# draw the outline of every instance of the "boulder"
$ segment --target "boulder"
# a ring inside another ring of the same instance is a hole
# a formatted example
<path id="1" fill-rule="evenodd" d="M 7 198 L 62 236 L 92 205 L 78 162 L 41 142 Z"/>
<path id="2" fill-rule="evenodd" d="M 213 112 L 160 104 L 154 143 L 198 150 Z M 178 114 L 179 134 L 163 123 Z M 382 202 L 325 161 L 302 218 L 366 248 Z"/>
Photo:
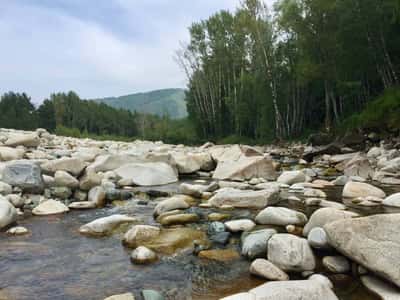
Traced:
<path id="1" fill-rule="evenodd" d="M 394 207 L 400 207 L 400 193 L 396 193 L 394 194 L 393 194 L 383 200 L 383 205 Z"/>
<path id="2" fill-rule="evenodd" d="M 366 288 L 371 291 L 375 294 L 379 296 L 381 300 L 396 300 L 400 299 L 400 290 L 394 286 L 377 278 L 373 276 L 363 276 L 361 277 L 361 281 Z"/>
<path id="3" fill-rule="evenodd" d="M 372 196 L 380 198 L 385 198 L 385 192 L 378 188 L 369 184 L 360 182 L 354 182 L 350 181 L 344 186 L 343 193 L 342 192 L 343 197 L 348 198 L 354 198 Z"/>
<path id="4" fill-rule="evenodd" d="M 166 163 L 160 162 L 153 163 L 133 163 L 124 165 L 114 171 L 119 176 L 124 180 L 128 180 L 132 182 L 132 184 L 140 186 L 152 186 L 163 185 L 179 181 L 177 175 L 172 167 Z"/>
<path id="5" fill-rule="evenodd" d="M 14 206 L 7 201 L 6 199 L 1 196 L 0 197 L 0 229 L 1 229 L 13 223 L 17 220 L 17 212 Z"/>
<path id="6" fill-rule="evenodd" d="M 125 233 L 123 240 L 123 244 L 129 247 L 134 248 L 139 246 L 158 236 L 160 233 L 160 228 L 158 227 L 147 225 L 134 225 L 130 230 Z"/>
<path id="7" fill-rule="evenodd" d="M 19 160 L 23 158 L 25 153 L 25 150 L 20 148 L 16 148 L 0 146 L 0 161 L 6 161 Z"/>
<path id="8" fill-rule="evenodd" d="M 365 179 L 371 179 L 374 175 L 374 171 L 369 161 L 365 156 L 358 154 L 345 164 L 344 169 L 344 174 L 347 176 L 358 176 Z"/>
<path id="9" fill-rule="evenodd" d="M 206 171 L 210 171 L 215 168 L 215 164 L 210 154 L 206 152 L 197 153 L 172 152 L 172 156 L 176 163 L 179 174 L 191 174 L 201 170 Z"/>
<path id="10" fill-rule="evenodd" d="M 318 249 L 329 249 L 330 247 L 328 239 L 326 233 L 323 228 L 319 227 L 315 227 L 310 230 L 310 231 L 307 238 L 309 243 L 311 247 Z"/>
<path id="11" fill-rule="evenodd" d="M 264 229 L 251 232 L 244 232 L 242 235 L 242 247 L 241 251 L 242 255 L 247 257 L 251 259 L 258 258 L 262 258 L 267 256 L 267 247 L 269 239 L 278 232 L 274 229 Z"/>
<path id="12" fill-rule="evenodd" d="M 46 162 L 41 165 L 42 171 L 46 174 L 50 174 L 50 175 L 55 173 L 58 171 L 64 171 L 69 173 L 73 175 L 74 176 L 79 176 L 85 168 L 86 167 L 86 163 L 82 160 L 78 158 L 60 158 L 62 159 L 51 160 Z"/>
<path id="13" fill-rule="evenodd" d="M 73 188 L 73 189 L 78 187 L 79 185 L 79 181 L 74 177 L 68 173 L 64 171 L 56 171 L 55 173 L 54 180 L 54 184 L 57 186 Z"/>
<path id="14" fill-rule="evenodd" d="M 256 225 L 252 220 L 246 219 L 239 219 L 241 220 L 236 220 L 225 222 L 225 226 L 229 231 L 234 232 L 249 231 L 253 229 Z"/>
<path id="15" fill-rule="evenodd" d="M 342 273 L 346 273 L 350 271 L 351 267 L 349 262 L 346 257 L 340 256 L 325 256 L 322 261 L 323 266 L 330 272 L 333 273 L 338 273 L 338 274 Z"/>
<path id="16" fill-rule="evenodd" d="M 305 214 L 298 212 L 294 210 L 283 207 L 267 207 L 259 213 L 256 217 L 256 223 L 266 225 L 276 225 L 280 226 L 295 225 L 299 225 L 301 226 L 307 223 L 307 218 Z"/>
<path id="17" fill-rule="evenodd" d="M 249 180 L 253 178 L 263 178 L 267 180 L 276 180 L 276 173 L 273 162 L 270 157 L 264 156 L 255 156 L 253 157 L 242 157 L 237 160 L 233 160 L 219 161 L 213 175 L 214 179 L 224 180 L 241 181 Z"/>
<path id="18" fill-rule="evenodd" d="M 268 280 L 275 281 L 285 281 L 289 280 L 289 276 L 287 274 L 272 263 L 265 259 L 260 259 L 260 258 L 253 261 L 250 267 L 250 273 L 257 276 L 262 277 Z"/>
<path id="19" fill-rule="evenodd" d="M 297 183 L 301 183 L 306 181 L 306 177 L 304 173 L 300 171 L 285 171 L 278 177 L 277 182 L 290 185 Z"/>
<path id="20" fill-rule="evenodd" d="M 29 233 L 29 230 L 24 227 L 20 226 L 15 226 L 17 227 L 13 227 L 7 230 L 7 234 L 14 235 L 24 235 Z"/>
<path id="21" fill-rule="evenodd" d="M 113 215 L 97 219 L 80 227 L 78 231 L 82 234 L 93 236 L 101 236 L 109 234 L 118 227 L 123 224 L 124 224 L 136 221 L 136 219 L 125 215 L 121 215 L 117 214 L 118 215 Z"/>
<path id="22" fill-rule="evenodd" d="M 331 283 L 327 278 L 325 283 L 321 280 L 318 280 L 313 277 L 307 280 L 279 281 L 268 282 L 249 291 L 250 294 L 254 295 L 256 300 L 298 300 L 302 299 L 313 300 L 338 300 L 337 296 L 334 293 L 331 288 Z"/>
<path id="23" fill-rule="evenodd" d="M 184 195 L 176 195 L 167 199 L 163 200 L 157 204 L 154 210 L 154 216 L 158 216 L 163 213 L 174 210 L 179 209 L 186 209 L 190 207 L 189 203 L 191 199 L 192 198 Z"/>
<path id="24" fill-rule="evenodd" d="M 335 208 L 321 208 L 317 210 L 311 215 L 311 216 L 308 222 L 305 226 L 303 232 L 303 236 L 308 236 L 310 232 L 313 228 L 319 227 L 323 227 L 326 224 L 333 222 L 337 220 L 346 219 L 356 217 L 358 216 L 358 214 L 351 212 L 347 211 L 339 210 Z"/>
<path id="25" fill-rule="evenodd" d="M 165 299 L 159 292 L 152 290 L 143 290 L 142 293 L 143 299 L 146 300 L 165 300 Z"/>
<path id="26" fill-rule="evenodd" d="M 53 200 L 54 199 L 50 199 L 43 202 L 42 202 L 32 210 L 32 214 L 41 216 L 46 215 L 61 214 L 69 211 L 69 208 L 59 201 Z"/>
<path id="27" fill-rule="evenodd" d="M 200 219 L 198 215 L 196 214 L 184 213 L 186 214 L 176 214 L 170 215 L 160 218 L 159 223 L 162 225 L 167 226 L 185 224 L 198 222 Z"/>
<path id="28" fill-rule="evenodd" d="M 217 183 L 212 183 L 208 185 L 198 184 L 194 184 L 182 183 L 179 188 L 181 193 L 185 195 L 193 196 L 194 197 L 201 198 L 204 192 L 211 192 L 215 191 L 219 187 Z"/>
<path id="29" fill-rule="evenodd" d="M 400 214 L 387 214 L 351 219 L 342 219 L 326 225 L 324 227 L 329 239 L 331 245 L 341 253 L 382 277 L 392 282 L 400 287 Z"/>
<path id="30" fill-rule="evenodd" d="M 88 202 L 89 202 L 93 203 L 95 207 L 102 207 L 105 205 L 106 199 L 106 192 L 102 186 L 98 186 L 91 189 L 88 194 Z"/>
<path id="31" fill-rule="evenodd" d="M 101 185 L 101 183 L 103 178 L 104 177 L 99 174 L 94 172 L 95 171 L 89 170 L 87 169 L 82 177 L 80 178 L 79 187 L 81 190 L 88 191 L 92 188 L 97 186 Z"/>
<path id="32" fill-rule="evenodd" d="M 40 142 L 40 140 L 39 136 L 35 133 L 32 133 L 28 134 L 20 134 L 14 135 L 8 138 L 8 139 L 5 143 L 6 146 L 13 147 L 21 146 L 30 147 L 35 147 L 39 146 Z"/>
<path id="33" fill-rule="evenodd" d="M 269 205 L 277 203 L 279 200 L 279 188 L 273 188 L 264 190 L 256 191 L 241 190 L 232 188 L 225 188 L 218 190 L 216 194 L 207 202 L 215 207 L 220 207 L 224 205 L 229 205 L 238 208 L 263 208 Z"/>
<path id="34" fill-rule="evenodd" d="M 40 167 L 33 163 L 25 161 L 8 162 L 2 172 L 2 181 L 13 186 L 19 187 L 24 191 L 38 193 L 42 192 L 44 185 Z"/>
<path id="35" fill-rule="evenodd" d="M 12 186 L 4 182 L 1 182 L 0 180 L 0 195 L 6 196 L 7 195 L 11 194 L 12 192 Z"/>
<path id="36" fill-rule="evenodd" d="M 143 246 L 139 246 L 134 250 L 132 251 L 131 256 L 131 261 L 136 264 L 146 264 L 151 263 L 157 260 L 157 256 L 156 253 L 149 249 Z"/>
<path id="37" fill-rule="evenodd" d="M 316 261 L 313 253 L 306 239 L 295 236 L 291 234 L 274 234 L 270 239 L 268 243 L 268 260 L 279 268 L 285 271 L 301 272 L 306 271 L 311 271 L 315 269 L 316 265 Z"/>

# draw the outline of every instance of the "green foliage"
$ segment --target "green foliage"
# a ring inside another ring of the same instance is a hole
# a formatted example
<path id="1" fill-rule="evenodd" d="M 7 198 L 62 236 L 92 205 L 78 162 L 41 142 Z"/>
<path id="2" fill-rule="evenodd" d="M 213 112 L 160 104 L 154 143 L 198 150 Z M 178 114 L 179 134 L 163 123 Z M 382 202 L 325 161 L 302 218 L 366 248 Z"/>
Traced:
<path id="1" fill-rule="evenodd" d="M 31 99 L 24 93 L 20 94 L 18 93 L 10 92 L 5 94 L 1 97 L 0 104 L 0 127 L 7 128 L 11 128 L 23 130 L 29 130 L 36 129 L 38 124 L 38 118 L 35 109 L 34 105 L 31 103 Z"/>
<path id="2" fill-rule="evenodd" d="M 357 114 L 350 116 L 343 124 L 342 128 L 346 130 L 349 129 L 356 129 L 358 128 L 382 131 L 399 132 L 400 128 L 400 88 L 393 88 L 388 90 L 381 96 L 373 101 L 369 102 L 364 110 Z"/>
<path id="3" fill-rule="evenodd" d="M 115 108 L 128 110 L 134 112 L 157 115 L 161 117 L 164 116 L 168 116 L 173 119 L 178 119 L 185 118 L 187 115 L 186 104 L 184 98 L 185 94 L 183 89 L 164 89 L 143 93 L 139 93 L 118 97 L 112 97 L 94 100 L 94 101 L 104 103 Z"/>

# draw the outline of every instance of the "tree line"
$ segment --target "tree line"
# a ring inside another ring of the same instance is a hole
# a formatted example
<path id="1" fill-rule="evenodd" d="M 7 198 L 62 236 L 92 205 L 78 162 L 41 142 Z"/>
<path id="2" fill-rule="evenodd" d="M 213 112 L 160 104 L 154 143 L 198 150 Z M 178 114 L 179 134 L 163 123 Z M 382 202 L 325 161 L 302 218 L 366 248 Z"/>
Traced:
<path id="1" fill-rule="evenodd" d="M 299 136 L 310 130 L 322 130 L 331 131 L 352 114 L 361 111 L 368 103 L 386 90 L 399 85 L 400 51 L 400 5 L 398 0 L 278 0 L 270 12 L 262 0 L 245 0 L 235 12 L 221 11 L 207 19 L 193 24 L 190 28 L 190 42 L 177 52 L 177 59 L 188 77 L 187 105 L 190 119 L 193 123 L 199 136 L 217 139 L 228 136 L 258 140 L 291 138 Z"/>
<path id="2" fill-rule="evenodd" d="M 104 139 L 114 139 L 131 140 L 137 138 L 149 140 L 160 140 L 172 143 L 185 143 L 192 144 L 198 142 L 191 125 L 187 119 L 177 120 L 172 119 L 167 116 L 161 116 L 131 112 L 127 110 L 113 108 L 105 104 L 81 99 L 76 93 L 71 91 L 67 93 L 56 93 L 51 95 L 49 99 L 45 100 L 36 108 L 28 95 L 24 93 L 8 92 L 1 96 L 0 103 L 0 127 L 24 130 L 34 130 L 39 127 L 60 135 L 79 137 L 88 137 Z"/>

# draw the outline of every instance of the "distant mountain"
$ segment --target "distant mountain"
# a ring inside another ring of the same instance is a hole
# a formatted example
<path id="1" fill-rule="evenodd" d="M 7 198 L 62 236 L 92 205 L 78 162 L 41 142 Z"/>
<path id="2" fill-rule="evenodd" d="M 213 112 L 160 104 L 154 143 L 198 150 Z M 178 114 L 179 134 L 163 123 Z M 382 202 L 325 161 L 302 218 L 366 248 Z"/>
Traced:
<path id="1" fill-rule="evenodd" d="M 132 111 L 132 112 L 137 111 L 137 112 L 153 114 L 161 116 L 167 115 L 174 119 L 178 119 L 186 117 L 187 113 L 185 100 L 184 89 L 164 89 L 141 93 L 137 93 L 118 97 L 111 97 L 98 99 L 94 99 L 94 101 L 104 103 L 115 108 L 120 108 Z"/>

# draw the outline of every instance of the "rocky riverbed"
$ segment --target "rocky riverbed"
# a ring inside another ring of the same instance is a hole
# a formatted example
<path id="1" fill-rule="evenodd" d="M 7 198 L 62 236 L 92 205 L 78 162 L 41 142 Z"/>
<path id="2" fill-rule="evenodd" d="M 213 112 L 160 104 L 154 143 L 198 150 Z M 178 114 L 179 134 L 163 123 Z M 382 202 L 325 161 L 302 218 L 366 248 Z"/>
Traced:
<path id="1" fill-rule="evenodd" d="M 347 145 L 337 144 L 315 147 L 299 144 L 257 147 L 241 145 L 215 145 L 209 143 L 196 147 L 141 141 L 130 143 L 69 138 L 52 135 L 42 129 L 30 132 L 1 129 L 0 138 L 0 299 L 146 299 L 253 299 L 338 299 L 345 300 L 400 299 L 400 152 L 393 143 L 385 142 L 356 151 Z"/>

